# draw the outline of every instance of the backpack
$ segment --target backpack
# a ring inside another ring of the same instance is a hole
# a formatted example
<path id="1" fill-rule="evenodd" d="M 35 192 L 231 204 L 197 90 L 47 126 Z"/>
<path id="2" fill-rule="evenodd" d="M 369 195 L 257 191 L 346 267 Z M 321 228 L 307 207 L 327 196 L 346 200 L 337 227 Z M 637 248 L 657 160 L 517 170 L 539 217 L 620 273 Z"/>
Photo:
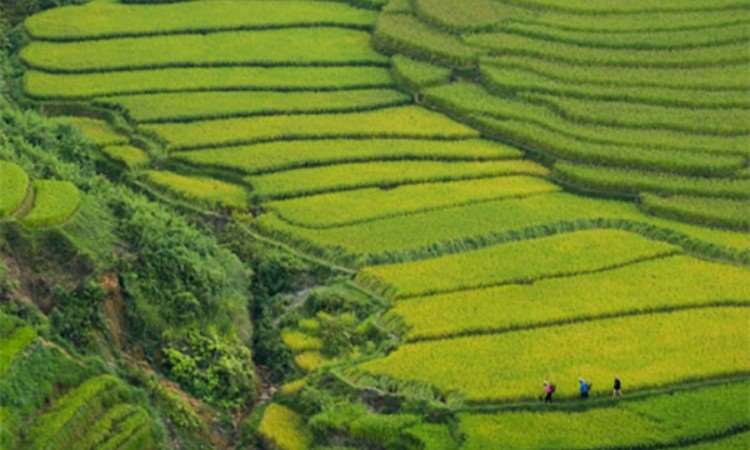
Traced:
<path id="1" fill-rule="evenodd" d="M 550 384 L 550 393 L 554 393 L 556 390 L 556 386 L 554 384 Z"/>

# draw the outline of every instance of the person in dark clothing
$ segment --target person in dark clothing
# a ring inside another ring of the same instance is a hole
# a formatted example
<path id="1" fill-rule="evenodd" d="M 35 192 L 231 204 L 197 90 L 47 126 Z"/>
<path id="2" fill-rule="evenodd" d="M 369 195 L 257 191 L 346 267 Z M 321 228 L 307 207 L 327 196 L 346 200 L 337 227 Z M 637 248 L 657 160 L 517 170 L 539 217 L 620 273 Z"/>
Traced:
<path id="1" fill-rule="evenodd" d="M 613 397 L 617 397 L 618 398 L 622 396 L 622 392 L 621 391 L 622 387 L 622 383 L 619 377 L 615 377 L 614 379 L 613 390 Z"/>
<path id="2" fill-rule="evenodd" d="M 587 399 L 589 396 L 589 392 L 591 388 L 592 385 L 582 378 L 579 378 L 579 383 L 580 397 L 583 399 Z"/>
<path id="3" fill-rule="evenodd" d="M 552 397 L 555 391 L 555 385 L 547 381 L 545 381 L 544 384 L 544 403 L 548 403 L 552 401 Z"/>

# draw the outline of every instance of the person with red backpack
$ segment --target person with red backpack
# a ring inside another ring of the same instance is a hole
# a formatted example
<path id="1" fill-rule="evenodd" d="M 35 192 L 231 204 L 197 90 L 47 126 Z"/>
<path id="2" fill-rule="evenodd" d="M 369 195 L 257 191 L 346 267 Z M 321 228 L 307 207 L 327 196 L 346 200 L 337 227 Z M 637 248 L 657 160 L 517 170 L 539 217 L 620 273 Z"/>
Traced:
<path id="1" fill-rule="evenodd" d="M 544 403 L 548 403 L 552 401 L 552 397 L 556 389 L 554 384 L 550 383 L 549 381 L 545 381 L 544 384 Z"/>

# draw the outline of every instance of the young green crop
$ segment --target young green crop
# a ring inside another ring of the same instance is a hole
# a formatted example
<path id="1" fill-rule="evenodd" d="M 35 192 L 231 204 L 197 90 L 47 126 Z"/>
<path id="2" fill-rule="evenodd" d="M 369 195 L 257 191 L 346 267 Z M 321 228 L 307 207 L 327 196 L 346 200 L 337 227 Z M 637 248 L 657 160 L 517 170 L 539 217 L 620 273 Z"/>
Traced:
<path id="1" fill-rule="evenodd" d="M 465 413 L 459 415 L 460 429 L 466 440 L 463 448 L 467 450 L 484 450 L 501 441 L 506 449 L 557 448 L 571 449 L 671 447 L 676 444 L 718 436 L 746 427 L 749 419 L 748 411 L 738 399 L 746 398 L 750 392 L 750 383 L 742 382 L 674 392 L 618 402 L 597 408 L 591 408 L 578 411 L 552 411 L 536 412 L 522 411 L 487 414 L 475 414 Z M 747 448 L 732 446 L 734 442 L 748 442 L 748 432 L 718 441 L 714 444 L 708 443 L 680 448 L 695 450 Z M 719 443 L 729 443 L 729 446 L 715 446 Z M 607 389 L 608 385 L 594 388 Z"/>
<path id="2" fill-rule="evenodd" d="M 495 136 L 529 149 L 542 155 L 569 161 L 597 165 L 646 170 L 657 170 L 675 174 L 698 176 L 732 176 L 743 165 L 746 157 L 741 155 L 686 150 L 650 148 L 646 146 L 642 146 L 636 141 L 628 145 L 608 143 L 598 143 L 580 139 L 536 123 L 522 120 L 505 120 L 488 117 L 473 116 L 472 121 L 489 136 Z"/>
<path id="3" fill-rule="evenodd" d="M 604 14 L 595 16 L 578 14 L 574 12 L 548 11 L 523 22 L 547 27 L 551 30 L 561 30 L 583 32 L 595 32 L 624 33 L 690 30 L 699 31 L 750 22 L 750 14 L 746 10 L 681 11 L 675 11 L 668 13 L 656 14 L 648 12 L 621 14 Z"/>
<path id="4" fill-rule="evenodd" d="M 385 107 L 401 106 L 411 102 L 410 96 L 394 90 L 380 89 L 376 90 L 347 90 L 323 92 L 289 92 L 267 91 L 175 93 L 114 97 L 102 98 L 95 103 L 123 108 L 129 116 L 141 123 L 168 122 L 175 122 L 275 114 L 356 112 Z"/>
<path id="5" fill-rule="evenodd" d="M 305 91 L 376 88 L 390 87 L 394 84 L 386 68 L 362 66 L 344 66 L 340 67 L 225 67 L 203 68 L 174 68 L 79 74 L 55 74 L 28 69 L 24 74 L 23 81 L 24 92 L 33 98 L 54 99 L 88 98 L 98 96 L 128 95 L 154 93 L 209 91 L 269 90 L 288 91 Z"/>
<path id="6" fill-rule="evenodd" d="M 261 198 L 285 198 L 329 192 L 375 187 L 383 189 L 408 184 L 444 181 L 452 181 L 502 176 L 521 175 L 544 176 L 549 173 L 546 168 L 534 162 L 518 160 L 514 161 L 461 162 L 417 161 L 395 161 L 356 163 L 309 168 L 305 168 L 248 177 L 248 182 L 254 186 L 254 194 Z"/>
<path id="7" fill-rule="evenodd" d="M 524 69 L 567 84 L 591 84 L 613 88 L 613 93 L 618 93 L 620 87 L 640 87 L 663 88 L 678 90 L 719 91 L 727 90 L 744 92 L 750 87 L 750 83 L 745 76 L 750 68 L 750 63 L 727 66 L 710 66 L 692 69 L 688 71 L 669 68 L 635 67 L 618 67 L 603 65 L 580 65 L 519 55 L 502 55 L 481 60 L 481 67 L 489 66 Z"/>
<path id="8" fill-rule="evenodd" d="M 562 162 L 555 163 L 553 175 L 558 179 L 589 191 L 602 192 L 623 195 L 635 195 L 640 192 L 652 192 L 662 194 L 680 194 L 710 197 L 721 197 L 737 199 L 750 199 L 750 180 L 744 179 L 688 177 L 678 176 L 655 172 L 643 172 L 573 164 Z"/>
<path id="9" fill-rule="evenodd" d="M 235 1 L 212 1 L 207 2 L 171 3 L 145 6 L 114 3 L 92 3 L 82 6 L 55 8 L 32 16 L 25 21 L 25 28 L 32 38 L 48 40 L 82 40 L 96 38 L 186 33 L 202 33 L 233 30 L 324 26 L 336 26 L 365 29 L 374 25 L 376 14 L 371 11 L 353 8 L 345 4 L 332 2 L 316 3 L 301 1 L 276 2 L 272 4 L 265 2 L 246 2 L 241 6 Z"/>
<path id="10" fill-rule="evenodd" d="M 657 215 L 700 225 L 713 226 L 732 229 L 739 231 L 750 232 L 750 202 L 718 199 L 708 199 L 703 197 L 674 196 L 666 197 L 648 194 L 640 196 L 640 206 L 646 212 Z"/>
<path id="11" fill-rule="evenodd" d="M 301 226 L 317 228 L 329 228 L 431 210 L 507 198 L 518 198 L 558 191 L 559 187 L 539 178 L 524 176 L 505 176 L 503 177 L 441 183 L 423 183 L 387 189 L 373 188 L 311 196 L 289 200 L 266 203 L 265 207 L 287 221 Z M 519 165 L 528 163 L 524 160 Z M 459 166 L 457 173 L 462 173 Z"/>
<path id="12" fill-rule="evenodd" d="M 259 426 L 258 433 L 280 450 L 306 450 L 312 446 L 313 438 L 307 429 L 303 419 L 297 413 L 286 407 L 272 402 L 265 410 Z"/>
<path id="13" fill-rule="evenodd" d="M 550 28 L 546 25 L 541 25 L 526 23 L 509 22 L 498 27 L 505 33 L 541 39 L 547 41 L 576 45 L 584 47 L 619 49 L 650 50 L 676 50 L 706 47 L 738 43 L 747 43 L 750 36 L 750 27 L 745 23 L 725 25 L 717 28 L 711 29 L 709 33 L 697 33 L 693 30 L 662 31 L 651 33 L 641 31 L 612 33 L 611 31 L 595 32 L 582 32 L 562 30 Z"/>
<path id="14" fill-rule="evenodd" d="M 173 67 L 251 65 L 262 66 L 281 65 L 290 66 L 327 65 L 387 65 L 387 59 L 370 48 L 368 33 L 340 28 L 321 27 L 317 28 L 297 28 L 277 30 L 224 32 L 201 35 L 174 35 L 143 38 L 123 38 L 65 43 L 34 41 L 22 50 L 20 56 L 23 62 L 32 68 L 56 72 L 83 72 Z"/>
<path id="15" fill-rule="evenodd" d="M 419 18 L 437 27 L 453 32 L 464 32 L 490 28 L 504 19 L 522 16 L 524 11 L 490 0 L 465 0 L 460 4 L 450 0 L 414 0 L 414 6 L 415 12 Z"/>
<path id="16" fill-rule="evenodd" d="M 746 307 L 723 307 L 624 317 L 493 335 L 468 337 L 403 345 L 386 357 L 361 364 L 359 368 L 365 372 L 400 379 L 428 383 L 446 392 L 456 391 L 472 401 L 493 401 L 535 398 L 541 391 L 542 381 L 549 380 L 556 384 L 558 396 L 567 398 L 577 396 L 577 379 L 583 375 L 596 386 L 608 385 L 615 374 L 622 378 L 631 390 L 674 384 L 682 381 L 740 373 L 750 371 L 750 361 L 747 357 L 746 346 L 750 333 L 746 325 L 750 319 L 750 309 Z"/>
<path id="17" fill-rule="evenodd" d="M 570 97 L 587 100 L 614 101 L 665 107 L 686 108 L 750 108 L 750 90 L 702 90 L 698 92 L 691 89 L 677 89 L 673 87 L 621 86 L 614 87 L 600 84 L 587 84 L 580 81 L 572 82 L 562 81 L 554 74 L 541 74 L 531 69 L 485 64 L 481 66 L 482 81 L 491 92 L 501 96 L 510 94 L 529 93 L 551 94 L 560 97 Z"/>
<path id="18" fill-rule="evenodd" d="M 412 439 L 421 444 L 424 450 L 458 450 L 459 445 L 454 438 L 448 425 L 433 423 L 420 423 L 403 430 L 402 434 L 408 439 Z"/>
<path id="19" fill-rule="evenodd" d="M 29 450 L 40 450 L 50 448 L 56 448 L 62 443 L 74 441 L 74 437 L 79 436 L 93 423 L 95 418 L 101 415 L 109 408 L 121 402 L 126 398 L 127 392 L 124 384 L 118 379 L 109 375 L 103 375 L 91 378 L 73 390 L 56 400 L 53 406 L 35 420 L 32 430 Z"/>
<path id="20" fill-rule="evenodd" d="M 392 58 L 392 72 L 394 77 L 400 84 L 413 92 L 417 92 L 423 88 L 436 85 L 448 83 L 451 73 L 450 69 L 410 58 L 402 55 L 394 55 Z"/>
<path id="21" fill-rule="evenodd" d="M 23 225 L 30 228 L 36 228 L 49 227 L 63 224 L 71 218 L 77 211 L 81 203 L 81 194 L 75 185 L 67 181 L 47 180 L 37 180 L 33 182 L 34 196 L 34 200 L 33 205 L 29 213 L 20 220 Z"/>
<path id="22" fill-rule="evenodd" d="M 211 205 L 243 210 L 248 207 L 248 193 L 244 187 L 211 178 L 190 176 L 184 176 L 170 171 L 146 171 L 144 175 L 149 182 L 159 187 L 184 197 L 201 201 Z"/>
<path id="23" fill-rule="evenodd" d="M 450 66 L 465 68 L 476 67 L 480 51 L 465 44 L 457 37 L 443 33 L 430 27 L 411 15 L 405 14 L 382 14 L 378 19 L 373 37 L 373 43 L 375 47 L 391 53 L 401 53 L 418 59 L 430 61 Z"/>
<path id="24" fill-rule="evenodd" d="M 475 139 L 452 141 L 418 140 L 414 139 L 369 139 L 365 140 L 331 139 L 308 141 L 281 141 L 237 147 L 230 147 L 174 153 L 171 159 L 190 164 L 251 174 L 333 164 L 375 161 L 425 160 L 443 161 L 483 161 L 517 159 L 522 156 L 521 151 L 510 146 L 488 140 Z"/>
<path id="25" fill-rule="evenodd" d="M 626 129 L 594 123 L 580 123 L 563 116 L 562 111 L 554 110 L 547 106 L 534 104 L 515 98 L 502 98 L 494 97 L 480 86 L 472 83 L 463 82 L 426 89 L 423 93 L 426 103 L 461 117 L 471 116 L 472 114 L 490 116 L 495 119 L 528 122 L 566 136 L 591 143 L 636 146 L 642 149 L 652 149 L 655 153 L 662 149 L 692 151 L 719 154 L 748 154 L 748 136 L 721 136 L 694 134 L 673 131 L 642 128 L 630 128 Z"/>
<path id="26" fill-rule="evenodd" d="M 358 282 L 373 288 L 392 299 L 397 299 L 472 289 L 504 284 L 529 283 L 552 277 L 570 276 L 629 264 L 638 261 L 671 255 L 680 251 L 677 247 L 665 243 L 649 240 L 637 234 L 618 230 L 587 230 L 510 243 L 422 261 L 367 267 L 360 271 L 357 277 Z"/>
<path id="27" fill-rule="evenodd" d="M 568 120 L 579 123 L 588 123 L 614 127 L 644 129 L 661 129 L 692 134 L 701 134 L 742 137 L 746 139 L 750 132 L 750 111 L 739 108 L 683 108 L 636 104 L 623 101 L 605 101 L 582 99 L 537 93 L 523 93 L 519 97 L 530 102 L 546 105 Z"/>
<path id="28" fill-rule="evenodd" d="M 658 3 L 647 0 L 631 0 L 627 2 L 612 4 L 608 2 L 593 2 L 589 0 L 505 0 L 505 3 L 529 8 L 547 10 L 556 12 L 561 11 L 583 15 L 588 15 L 589 20 L 596 21 L 599 15 L 615 14 L 656 13 L 681 13 L 693 11 L 707 12 L 718 11 L 734 11 L 740 14 L 747 6 L 740 0 L 716 0 L 708 4 L 703 0 L 663 0 Z"/>
<path id="29" fill-rule="evenodd" d="M 439 139 L 465 139 L 478 137 L 479 133 L 475 130 L 432 111 L 414 106 L 407 106 L 359 113 L 339 114 L 284 115 L 261 117 L 204 121 L 185 123 L 146 125 L 144 129 L 155 133 L 168 142 L 173 150 L 193 149 L 204 147 L 214 147 L 280 140 L 333 138 L 416 138 Z"/>
<path id="30" fill-rule="evenodd" d="M 96 449 L 110 438 L 112 434 L 117 434 L 117 430 L 122 423 L 130 417 L 136 414 L 145 414 L 145 412 L 140 408 L 130 404 L 122 403 L 115 406 L 107 411 L 89 428 L 87 432 L 76 444 L 77 448 L 82 450 L 89 449 Z"/>
<path id="31" fill-rule="evenodd" d="M 726 303 L 750 303 L 750 297 L 745 288 L 750 277 L 750 271 L 744 268 L 699 260 L 689 256 L 675 256 L 626 266 L 607 271 L 562 278 L 536 281 L 531 285 L 514 285 L 464 291 L 416 298 L 398 303 L 389 313 L 392 318 L 400 318 L 408 330 L 405 337 L 409 340 L 433 339 L 458 335 L 576 321 L 594 317 L 629 314 L 654 310 Z"/>
<path id="32" fill-rule="evenodd" d="M 750 57 L 742 52 L 747 43 L 734 43 L 709 47 L 671 50 L 667 49 L 645 50 L 619 49 L 586 47 L 540 39 L 498 31 L 490 33 L 481 33 L 464 36 L 464 42 L 488 53 L 499 55 L 512 55 L 580 65 L 598 65 L 622 67 L 636 67 L 688 69 L 710 66 L 727 66 L 750 63 Z"/>
<path id="33" fill-rule="evenodd" d="M 750 432 L 746 432 L 730 435 L 727 437 L 715 440 L 684 447 L 685 450 L 745 450 L 750 447 Z"/>
<path id="34" fill-rule="evenodd" d="M 20 208 L 24 201 L 27 195 L 29 187 L 29 178 L 25 171 L 19 166 L 11 162 L 0 161 L 0 219 L 10 215 Z"/>
<path id="35" fill-rule="evenodd" d="M 255 222 L 262 230 L 300 245 L 310 251 L 350 263 L 382 263 L 414 260 L 478 248 L 497 243 L 581 229 L 600 228 L 603 222 L 622 229 L 631 226 L 636 229 L 652 226 L 658 228 L 661 236 L 667 237 L 676 232 L 670 239 L 683 245 L 715 245 L 723 249 L 732 248 L 742 252 L 750 250 L 747 234 L 699 227 L 673 221 L 645 216 L 635 205 L 623 202 L 587 198 L 564 193 L 552 193 L 520 199 L 510 199 L 444 209 L 330 229 L 312 229 L 292 226 L 271 213 L 261 215 Z"/>

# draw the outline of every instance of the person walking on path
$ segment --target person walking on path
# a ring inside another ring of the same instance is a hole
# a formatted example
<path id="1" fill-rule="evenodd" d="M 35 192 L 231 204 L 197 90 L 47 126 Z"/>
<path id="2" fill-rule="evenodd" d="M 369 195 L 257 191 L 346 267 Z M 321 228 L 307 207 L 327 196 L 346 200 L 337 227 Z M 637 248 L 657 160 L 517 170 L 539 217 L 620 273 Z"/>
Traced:
<path id="1" fill-rule="evenodd" d="M 592 384 L 588 383 L 585 379 L 581 378 L 579 378 L 579 383 L 580 397 L 583 399 L 587 399 L 589 396 L 589 392 L 591 388 Z"/>
<path id="2" fill-rule="evenodd" d="M 618 398 L 622 396 L 622 392 L 621 391 L 622 387 L 622 383 L 619 377 L 616 376 L 614 379 L 613 390 L 613 397 L 614 397 Z"/>
<path id="3" fill-rule="evenodd" d="M 544 403 L 548 403 L 552 401 L 552 397 L 555 391 L 555 387 L 554 384 L 550 383 L 549 381 L 545 381 L 544 384 Z"/>

